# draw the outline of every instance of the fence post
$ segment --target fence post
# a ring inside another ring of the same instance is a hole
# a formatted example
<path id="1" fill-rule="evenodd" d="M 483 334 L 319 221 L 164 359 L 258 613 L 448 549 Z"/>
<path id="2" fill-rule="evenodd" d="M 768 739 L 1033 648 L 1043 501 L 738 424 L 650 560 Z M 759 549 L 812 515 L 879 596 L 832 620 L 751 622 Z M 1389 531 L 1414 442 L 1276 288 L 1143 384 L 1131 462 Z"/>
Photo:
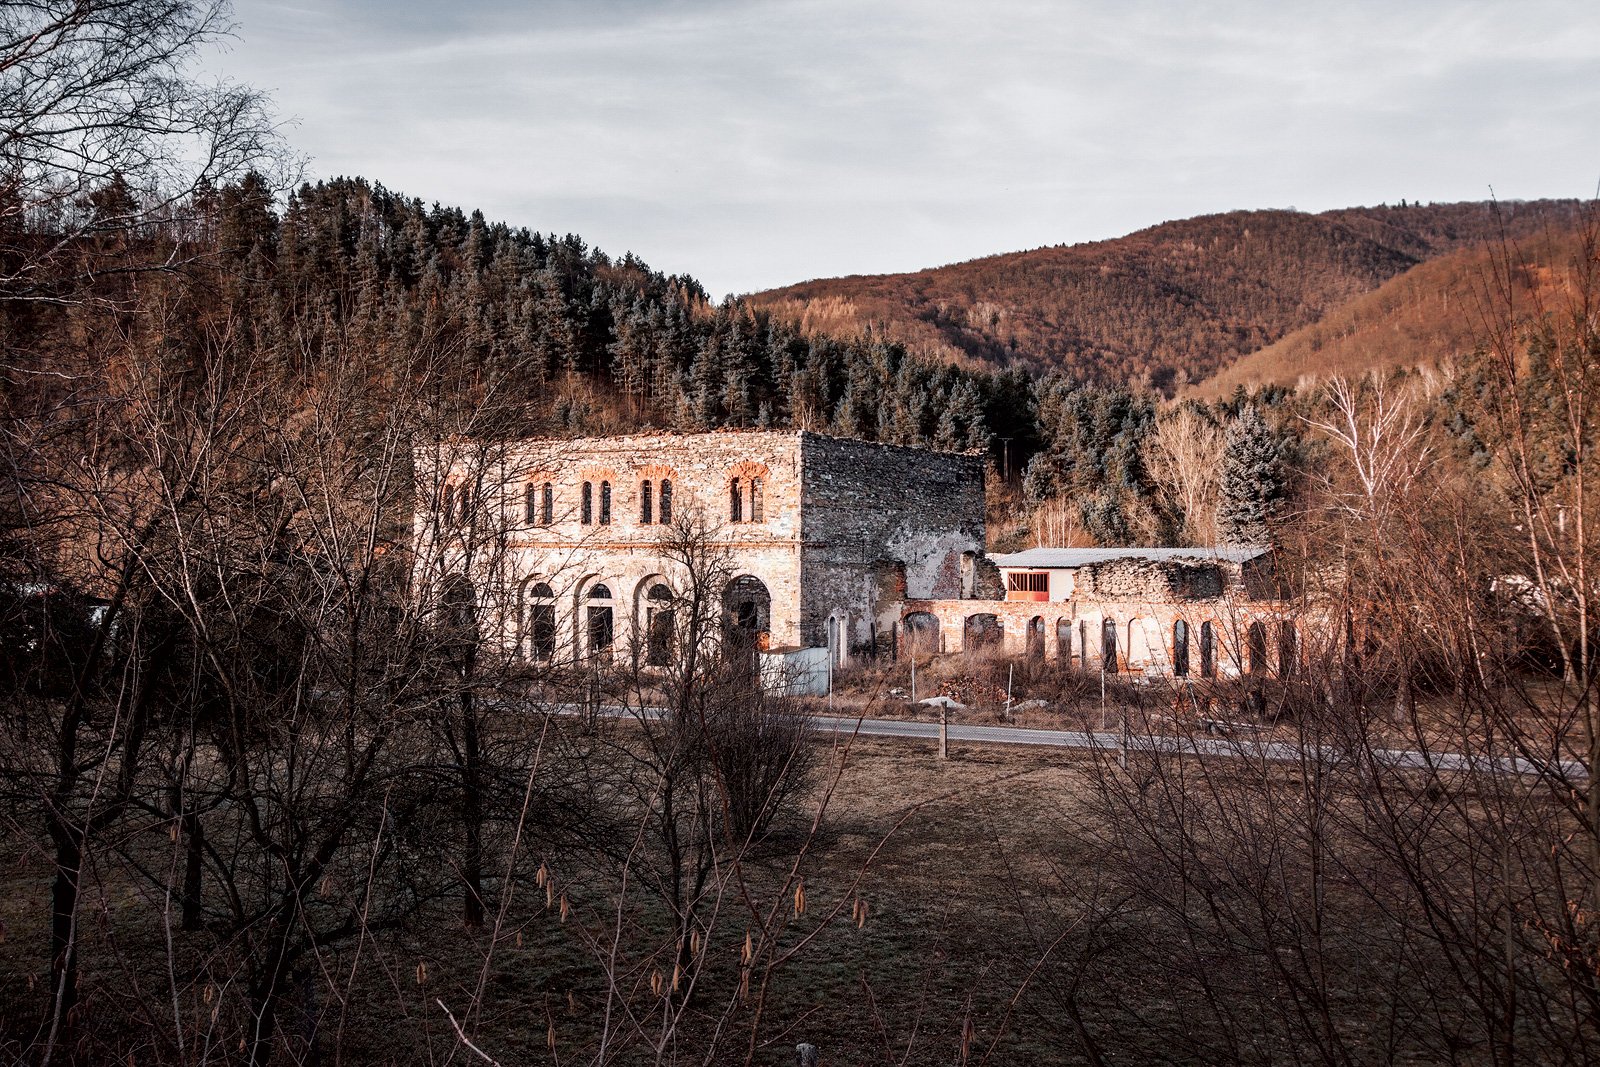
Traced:
<path id="1" fill-rule="evenodd" d="M 947 736 L 947 727 L 948 705 L 941 703 L 940 708 L 939 735 L 939 759 L 948 761 Z"/>

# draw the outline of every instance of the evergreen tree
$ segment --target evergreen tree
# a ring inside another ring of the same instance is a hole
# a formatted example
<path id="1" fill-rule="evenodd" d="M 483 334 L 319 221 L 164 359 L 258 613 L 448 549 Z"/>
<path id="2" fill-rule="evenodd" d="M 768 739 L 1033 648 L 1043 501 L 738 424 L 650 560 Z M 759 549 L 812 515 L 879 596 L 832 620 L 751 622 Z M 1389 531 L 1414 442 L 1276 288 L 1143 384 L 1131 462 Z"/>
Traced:
<path id="1" fill-rule="evenodd" d="M 1226 445 L 1219 481 L 1218 530 L 1225 541 L 1244 544 L 1267 544 L 1271 536 L 1271 524 L 1283 500 L 1282 445 L 1255 405 L 1246 405 L 1227 430 Z"/>

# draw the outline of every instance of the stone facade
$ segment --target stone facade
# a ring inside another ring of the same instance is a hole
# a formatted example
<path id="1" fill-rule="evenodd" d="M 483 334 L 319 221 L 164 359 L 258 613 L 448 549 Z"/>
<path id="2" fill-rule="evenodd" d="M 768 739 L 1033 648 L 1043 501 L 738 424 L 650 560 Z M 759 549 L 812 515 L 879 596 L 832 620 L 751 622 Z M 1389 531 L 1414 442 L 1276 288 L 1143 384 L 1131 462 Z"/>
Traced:
<path id="1" fill-rule="evenodd" d="M 618 647 L 642 647 L 647 639 L 655 585 L 678 593 L 683 579 L 661 560 L 663 489 L 669 485 L 671 515 L 703 515 L 734 565 L 730 612 L 746 611 L 768 647 L 831 647 L 840 664 L 876 648 L 892 648 L 902 600 L 971 594 L 985 546 L 983 457 L 843 440 L 801 431 L 725 431 L 702 434 L 651 434 L 592 439 L 522 441 L 496 447 L 448 441 L 418 452 L 418 474 L 425 482 L 413 533 L 420 552 L 471 578 L 490 632 L 531 655 L 583 658 L 601 637 Z M 609 632 L 589 620 L 609 610 Z"/>

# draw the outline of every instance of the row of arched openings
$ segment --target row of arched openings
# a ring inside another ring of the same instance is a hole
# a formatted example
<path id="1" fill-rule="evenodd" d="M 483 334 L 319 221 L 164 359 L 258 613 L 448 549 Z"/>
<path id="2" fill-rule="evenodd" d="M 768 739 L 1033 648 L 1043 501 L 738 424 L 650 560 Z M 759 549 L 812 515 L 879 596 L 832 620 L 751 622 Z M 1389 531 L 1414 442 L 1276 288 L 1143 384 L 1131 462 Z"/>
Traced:
<path id="1" fill-rule="evenodd" d="M 1217 675 L 1218 645 L 1216 629 L 1212 621 L 1202 621 L 1196 634 L 1188 620 L 1174 620 L 1171 633 L 1171 669 L 1175 676 L 1188 677 L 1197 667 L 1200 677 L 1211 678 Z M 913 655 L 941 651 L 939 618 L 929 612 L 910 612 L 903 621 L 907 651 Z M 1005 632 L 996 614 L 978 613 L 963 619 L 963 649 L 969 652 L 1000 648 Z M 1123 626 L 1114 616 L 1100 619 L 1098 641 L 1099 662 L 1110 673 L 1125 665 L 1130 649 L 1123 647 L 1119 635 Z M 1088 659 L 1091 635 L 1089 621 L 1063 617 L 1057 620 L 1057 647 L 1063 660 L 1070 660 L 1073 648 L 1078 648 L 1082 663 Z M 1268 657 L 1268 632 L 1266 623 L 1257 619 L 1246 630 L 1245 666 L 1250 674 L 1265 674 L 1274 668 Z M 1276 670 L 1280 677 L 1290 677 L 1298 657 L 1298 636 L 1293 621 L 1279 621 Z M 1028 620 L 1024 653 L 1031 657 L 1044 655 L 1047 620 L 1041 615 Z M 1130 638 L 1140 621 L 1128 620 Z"/>
<path id="2" fill-rule="evenodd" d="M 753 653 L 762 643 L 762 637 L 770 628 L 770 594 L 759 578 L 745 574 L 728 583 L 724 591 L 725 627 L 737 644 Z M 643 624 L 644 662 L 650 666 L 667 666 L 673 661 L 677 638 L 677 616 L 673 591 L 663 580 L 648 579 L 640 602 L 640 620 Z M 608 580 L 599 580 L 585 588 L 578 599 L 580 655 L 605 660 L 613 655 L 617 637 L 617 598 Z M 521 641 L 524 654 L 545 663 L 556 657 L 560 636 L 556 594 L 547 581 L 535 581 L 526 587 Z"/>

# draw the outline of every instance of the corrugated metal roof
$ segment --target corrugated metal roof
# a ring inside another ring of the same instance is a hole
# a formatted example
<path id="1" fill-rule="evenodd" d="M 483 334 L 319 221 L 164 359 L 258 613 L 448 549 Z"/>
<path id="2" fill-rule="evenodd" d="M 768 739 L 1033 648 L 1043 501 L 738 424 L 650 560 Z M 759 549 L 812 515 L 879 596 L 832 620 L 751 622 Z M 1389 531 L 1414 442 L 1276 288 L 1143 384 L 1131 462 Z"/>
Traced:
<path id="1" fill-rule="evenodd" d="M 1034 548 L 1022 552 L 992 556 L 991 560 L 1001 568 L 1030 568 L 1034 569 L 1073 568 L 1120 559 L 1222 561 L 1242 563 L 1265 554 L 1269 549 L 1261 546 L 1207 546 L 1183 548 L 1164 547 L 1154 548 Z"/>

